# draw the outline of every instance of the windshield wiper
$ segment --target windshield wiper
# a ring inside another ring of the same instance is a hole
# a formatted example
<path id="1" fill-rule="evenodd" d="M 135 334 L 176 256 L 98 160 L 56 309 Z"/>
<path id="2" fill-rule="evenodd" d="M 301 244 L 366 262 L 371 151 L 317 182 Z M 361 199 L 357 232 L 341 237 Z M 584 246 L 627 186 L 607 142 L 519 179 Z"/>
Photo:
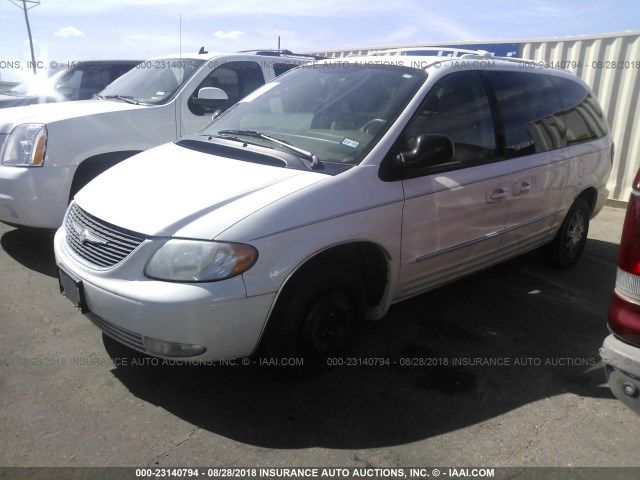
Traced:
<path id="1" fill-rule="evenodd" d="M 316 154 L 294 146 L 290 143 L 286 141 L 258 131 L 252 130 L 220 130 L 217 134 L 223 137 L 228 136 L 243 135 L 265 139 L 282 146 L 300 155 L 310 162 L 310 166 L 313 170 L 321 167 L 320 161 Z"/>
<path id="2" fill-rule="evenodd" d="M 100 96 L 102 100 L 103 99 L 114 99 L 121 100 L 127 103 L 138 105 L 140 104 L 133 96 L 113 95 L 109 95 L 107 96 Z"/>

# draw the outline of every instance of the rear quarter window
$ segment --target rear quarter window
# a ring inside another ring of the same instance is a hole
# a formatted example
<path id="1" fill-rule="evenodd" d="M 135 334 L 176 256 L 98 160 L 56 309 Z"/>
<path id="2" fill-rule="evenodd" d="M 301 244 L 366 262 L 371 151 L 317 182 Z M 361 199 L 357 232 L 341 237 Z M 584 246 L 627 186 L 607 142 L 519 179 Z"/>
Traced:
<path id="1" fill-rule="evenodd" d="M 605 136 L 608 132 L 608 125 L 605 116 L 593 95 L 581 84 L 566 78 L 558 77 L 552 77 L 553 82 L 558 93 L 563 109 L 564 122 L 566 126 L 566 136 L 568 145 L 584 142 Z"/>

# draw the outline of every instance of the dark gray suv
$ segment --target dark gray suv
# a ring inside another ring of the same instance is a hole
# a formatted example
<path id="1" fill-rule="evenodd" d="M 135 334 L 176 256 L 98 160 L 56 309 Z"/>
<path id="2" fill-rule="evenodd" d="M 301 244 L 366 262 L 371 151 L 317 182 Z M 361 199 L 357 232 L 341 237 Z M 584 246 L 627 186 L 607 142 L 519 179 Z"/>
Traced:
<path id="1" fill-rule="evenodd" d="M 30 81 L 22 83 L 5 92 L 0 95 L 0 108 L 28 105 L 32 104 L 91 99 L 93 95 L 99 92 L 116 79 L 140 63 L 140 60 L 107 60 L 103 61 L 82 61 L 68 64 L 65 70 L 41 82 Z"/>

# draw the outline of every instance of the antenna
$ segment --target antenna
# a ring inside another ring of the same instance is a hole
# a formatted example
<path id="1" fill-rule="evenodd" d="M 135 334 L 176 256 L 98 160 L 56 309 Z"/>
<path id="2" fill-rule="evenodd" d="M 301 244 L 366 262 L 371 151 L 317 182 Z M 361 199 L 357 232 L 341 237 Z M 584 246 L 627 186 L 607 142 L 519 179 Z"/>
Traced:
<path id="1" fill-rule="evenodd" d="M 8 0 L 13 4 L 22 9 L 24 13 L 29 38 L 31 55 L 32 63 L 32 67 L 34 75 L 36 74 L 36 64 L 34 51 L 32 38 L 30 26 L 28 18 L 28 10 L 37 6 L 40 5 L 40 0 Z M 17 2 L 20 1 L 21 5 Z M 31 6 L 27 6 L 28 3 Z"/>
<path id="2" fill-rule="evenodd" d="M 279 51 L 281 48 L 280 35 L 278 35 L 278 41 L 277 50 Z"/>

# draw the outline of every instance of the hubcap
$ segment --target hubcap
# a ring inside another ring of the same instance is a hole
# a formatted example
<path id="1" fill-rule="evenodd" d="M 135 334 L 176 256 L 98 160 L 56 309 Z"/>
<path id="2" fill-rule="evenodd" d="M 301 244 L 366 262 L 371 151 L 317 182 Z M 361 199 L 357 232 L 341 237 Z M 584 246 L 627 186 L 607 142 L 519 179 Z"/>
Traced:
<path id="1" fill-rule="evenodd" d="M 343 346 L 347 339 L 350 326 L 352 322 L 350 305 L 345 295 L 339 292 L 331 292 L 321 297 L 314 302 L 308 313 L 305 324 L 306 336 L 312 350 L 316 353 L 322 355 L 326 355 L 339 350 Z"/>
<path id="2" fill-rule="evenodd" d="M 585 236 L 585 213 L 581 210 L 577 210 L 571 219 L 567 232 L 565 244 L 568 256 L 571 257 L 575 256 L 580 248 Z"/>

